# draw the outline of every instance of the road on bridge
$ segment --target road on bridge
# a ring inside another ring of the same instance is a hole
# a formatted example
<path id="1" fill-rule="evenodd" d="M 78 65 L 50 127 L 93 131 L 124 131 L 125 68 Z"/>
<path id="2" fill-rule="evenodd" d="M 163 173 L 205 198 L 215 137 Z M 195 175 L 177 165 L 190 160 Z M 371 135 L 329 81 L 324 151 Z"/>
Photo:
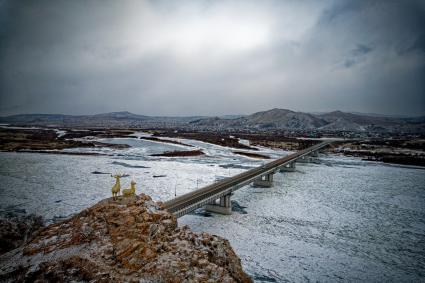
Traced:
<path id="1" fill-rule="evenodd" d="M 252 169 L 231 177 L 224 179 L 200 189 L 194 191 L 175 198 L 164 203 L 165 209 L 179 217 L 196 209 L 206 204 L 212 199 L 217 198 L 224 194 L 234 191 L 260 177 L 264 175 L 276 172 L 281 167 L 286 165 L 329 145 L 333 141 L 325 141 L 308 148 L 289 155 Z"/>

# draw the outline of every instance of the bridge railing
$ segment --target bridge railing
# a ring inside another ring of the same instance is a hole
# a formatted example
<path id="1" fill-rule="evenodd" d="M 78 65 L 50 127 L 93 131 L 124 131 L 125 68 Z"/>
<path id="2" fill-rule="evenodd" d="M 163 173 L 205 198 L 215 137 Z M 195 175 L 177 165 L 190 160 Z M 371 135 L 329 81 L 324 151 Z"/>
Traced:
<path id="1" fill-rule="evenodd" d="M 280 167 L 292 162 L 297 159 L 307 155 L 314 151 L 326 146 L 332 142 L 323 142 L 308 148 L 268 163 L 259 167 L 243 172 L 231 177 L 224 179 L 200 189 L 175 198 L 164 203 L 166 209 L 173 213 L 182 210 L 187 210 L 184 208 L 192 208 L 191 211 L 209 202 L 218 198 L 223 195 L 230 193 L 248 184 L 257 178 L 275 171 Z"/>

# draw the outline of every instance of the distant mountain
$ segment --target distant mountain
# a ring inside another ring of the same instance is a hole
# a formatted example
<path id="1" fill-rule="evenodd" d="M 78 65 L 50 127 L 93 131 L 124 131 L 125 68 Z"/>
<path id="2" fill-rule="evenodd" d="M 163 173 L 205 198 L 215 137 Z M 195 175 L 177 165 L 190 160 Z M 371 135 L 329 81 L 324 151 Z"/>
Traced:
<path id="1" fill-rule="evenodd" d="M 363 116 L 380 117 L 400 118 L 407 118 L 411 117 L 407 115 L 400 115 L 396 114 L 392 115 L 388 114 L 370 113 L 356 112 L 348 112 L 350 113 Z M 322 112 L 321 114 L 323 114 Z"/>
<path id="2" fill-rule="evenodd" d="M 311 114 L 282 109 L 273 109 L 266 111 L 259 112 L 249 115 L 231 119 L 225 119 L 217 117 L 211 117 L 192 121 L 191 124 L 203 127 L 232 128 L 273 129 L 315 129 L 326 124 L 326 122 Z"/>
<path id="3" fill-rule="evenodd" d="M 319 115 L 317 116 L 327 122 L 326 126 L 321 127 L 321 130 L 326 130 L 333 131 L 338 130 L 351 131 L 355 131 L 359 132 L 363 131 L 367 131 L 368 127 L 375 125 L 384 126 L 390 126 L 396 122 L 392 118 L 382 117 L 375 117 L 342 112 L 340 111 L 336 111 Z"/>
<path id="4" fill-rule="evenodd" d="M 60 121 L 64 121 L 67 117 L 77 117 L 75 116 L 71 116 L 60 114 L 18 114 L 20 115 L 15 115 L 4 117 L 0 117 L 0 122 L 2 123 L 19 124 L 36 124 L 40 123 L 41 124 Z"/>
<path id="5" fill-rule="evenodd" d="M 279 109 L 275 108 L 267 111 L 258 112 L 253 114 L 246 117 L 247 122 L 251 125 L 260 128 L 276 128 L 299 129 L 315 129 L 325 125 L 326 123 L 321 119 L 311 114 L 299 112 L 295 112 L 290 110 L 284 109 Z"/>
<path id="6" fill-rule="evenodd" d="M 190 121 L 204 117 L 155 117 L 135 114 L 125 111 L 120 112 L 114 112 L 91 115 L 73 115 L 51 114 L 27 114 L 15 115 L 4 117 L 0 117 L 0 123 L 6 123 L 14 125 L 39 126 L 64 127 L 115 127 L 119 128 L 136 127 L 173 127 L 178 126 L 181 124 L 186 124 Z"/>
<path id="7" fill-rule="evenodd" d="M 393 123 L 395 118 L 389 117 L 380 116 L 380 117 L 376 116 L 360 115 L 359 114 L 347 113 L 340 111 L 335 111 L 331 112 L 319 115 L 318 116 L 325 120 L 329 122 L 342 121 L 346 121 L 354 123 L 361 125 L 374 124 L 374 123 L 385 124 L 389 124 Z"/>
<path id="8" fill-rule="evenodd" d="M 234 128 L 263 129 L 312 130 L 324 131 L 331 132 L 335 131 L 370 132 L 399 132 L 397 131 L 425 133 L 425 117 L 404 118 L 384 117 L 361 115 L 337 111 L 321 114 L 312 114 L 300 112 L 296 112 L 285 109 L 276 109 L 258 112 L 250 115 L 234 119 L 209 118 L 192 121 L 191 123 L 201 127 L 220 128 Z"/>
<path id="9" fill-rule="evenodd" d="M 141 115 L 134 114 L 127 111 L 123 111 L 119 112 L 114 112 L 98 114 L 92 116 L 92 118 L 111 119 L 119 119 L 140 120 L 147 119 L 151 118 L 149 116 Z"/>
<path id="10" fill-rule="evenodd" d="M 187 117 L 157 117 L 134 114 L 126 111 L 91 115 L 34 114 L 28 114 L 0 117 L 0 123 L 8 123 L 14 125 L 66 127 L 102 127 L 131 128 L 184 128 L 206 130 L 236 130 L 240 129 L 259 130 L 277 129 L 283 130 L 335 132 L 340 131 L 363 132 L 392 132 L 425 133 L 425 117 L 401 118 L 382 116 L 371 116 L 335 111 L 327 113 L 316 114 L 297 112 L 286 109 L 274 109 L 258 112 L 247 116 L 233 115 L 218 117 L 193 116 Z"/>

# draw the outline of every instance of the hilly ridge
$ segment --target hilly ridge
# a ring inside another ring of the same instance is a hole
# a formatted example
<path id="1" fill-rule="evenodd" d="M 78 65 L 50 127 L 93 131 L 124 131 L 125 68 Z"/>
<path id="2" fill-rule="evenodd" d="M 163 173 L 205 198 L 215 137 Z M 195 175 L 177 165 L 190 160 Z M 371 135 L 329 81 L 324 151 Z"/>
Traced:
<path id="1" fill-rule="evenodd" d="M 425 133 L 425 116 L 408 118 L 363 115 L 337 111 L 319 114 L 315 114 L 275 108 L 270 110 L 257 112 L 247 116 L 230 116 L 214 117 L 198 116 L 176 117 L 158 117 L 134 114 L 127 111 L 115 112 L 92 115 L 35 114 L 25 114 L 0 117 L 0 123 L 7 123 L 13 125 L 66 127 L 99 127 L 136 128 L 185 128 L 205 130 L 236 130 L 240 129 L 257 130 L 266 130 L 270 129 L 307 131 L 311 130 L 329 132 L 339 131 L 362 132 L 392 132 Z"/>
<path id="2" fill-rule="evenodd" d="M 270 129 L 301 130 L 333 131 L 370 132 L 398 132 L 421 133 L 425 132 L 425 117 L 404 118 L 382 117 L 355 114 L 337 111 L 321 114 L 313 114 L 301 112 L 297 112 L 286 109 L 279 109 L 275 108 L 270 110 L 253 113 L 253 114 L 235 119 L 221 119 L 217 117 L 197 120 L 191 123 L 197 125 L 204 127 L 219 128 L 231 128 L 238 129 L 242 128 L 263 130 Z"/>

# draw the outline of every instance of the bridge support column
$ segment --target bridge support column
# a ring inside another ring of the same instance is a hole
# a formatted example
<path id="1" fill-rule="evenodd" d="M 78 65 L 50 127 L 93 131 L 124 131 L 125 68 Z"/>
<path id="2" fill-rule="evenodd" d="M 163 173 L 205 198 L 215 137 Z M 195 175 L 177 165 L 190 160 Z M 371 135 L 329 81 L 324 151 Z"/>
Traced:
<path id="1" fill-rule="evenodd" d="M 274 186 L 273 185 L 273 173 L 269 173 L 269 174 L 261 176 L 261 177 L 255 180 L 254 181 L 253 183 L 254 187 L 262 187 L 266 188 Z"/>
<path id="2" fill-rule="evenodd" d="M 211 203 L 206 205 L 205 208 L 205 210 L 211 212 L 220 214 L 229 215 L 232 213 L 231 206 L 231 194 L 229 194 L 219 198 L 219 202 L 217 204 L 216 200 Z"/>
<path id="3" fill-rule="evenodd" d="M 297 162 L 302 163 L 309 163 L 311 161 L 311 157 L 307 156 L 302 156 L 302 157 L 297 159 Z"/>
<path id="4" fill-rule="evenodd" d="M 279 171 L 282 172 L 294 172 L 296 168 L 295 165 L 295 161 L 294 161 L 290 163 L 282 167 L 281 167 Z"/>
<path id="5" fill-rule="evenodd" d="M 318 151 L 315 151 L 311 152 L 310 156 L 316 158 L 318 157 Z"/>

